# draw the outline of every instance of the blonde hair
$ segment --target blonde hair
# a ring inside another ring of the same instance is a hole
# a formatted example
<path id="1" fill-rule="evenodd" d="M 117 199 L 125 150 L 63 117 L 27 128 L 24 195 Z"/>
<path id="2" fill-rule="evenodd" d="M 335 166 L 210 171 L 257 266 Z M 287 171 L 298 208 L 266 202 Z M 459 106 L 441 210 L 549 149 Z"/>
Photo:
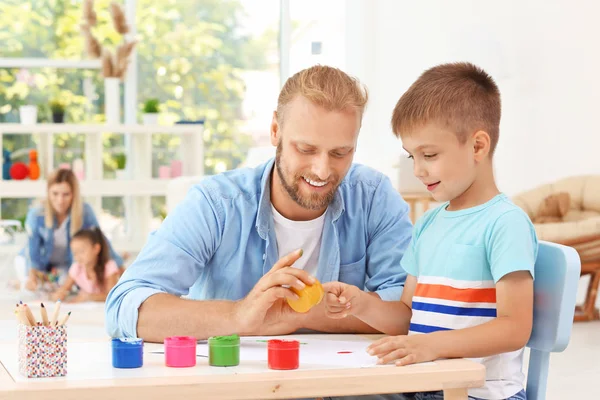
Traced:
<path id="1" fill-rule="evenodd" d="M 355 110 L 361 119 L 368 100 L 368 93 L 366 87 L 355 78 L 351 77 L 339 69 L 332 67 L 317 65 L 298 72 L 287 80 L 280 93 L 277 106 L 277 118 L 279 125 L 283 124 L 286 106 L 298 96 L 303 96 L 314 104 L 324 108 L 329 111 L 340 111 Z"/>
<path id="2" fill-rule="evenodd" d="M 431 122 L 435 122 L 454 131 L 461 143 L 465 143 L 467 136 L 479 130 L 487 132 L 490 137 L 490 154 L 494 153 L 499 137 L 499 129 L 501 114 L 501 102 L 499 89 L 493 79 L 482 69 L 470 63 L 463 62 L 438 65 L 424 72 L 400 98 L 394 109 L 391 122 L 393 131 L 396 136 L 400 136 Z"/>
<path id="3" fill-rule="evenodd" d="M 47 192 L 49 192 L 51 186 L 55 184 L 66 183 L 70 186 L 72 194 L 72 201 L 70 209 L 70 232 L 71 236 L 75 235 L 82 227 L 83 223 L 83 203 L 81 198 L 78 180 L 72 171 L 67 169 L 58 169 L 50 175 L 47 181 Z M 54 227 L 55 213 L 48 196 L 47 196 L 44 204 L 45 214 L 45 227 L 51 229 Z"/>

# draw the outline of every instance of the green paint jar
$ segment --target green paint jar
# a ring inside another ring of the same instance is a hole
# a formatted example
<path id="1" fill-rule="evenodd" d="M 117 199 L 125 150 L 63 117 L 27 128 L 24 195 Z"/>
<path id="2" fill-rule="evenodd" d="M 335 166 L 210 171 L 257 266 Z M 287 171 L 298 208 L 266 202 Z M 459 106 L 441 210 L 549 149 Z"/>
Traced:
<path id="1" fill-rule="evenodd" d="M 235 366 L 239 365 L 240 343 L 240 339 L 238 335 L 232 335 L 228 336 L 217 336 L 208 338 L 209 350 L 209 365 L 225 367 L 230 366 Z"/>

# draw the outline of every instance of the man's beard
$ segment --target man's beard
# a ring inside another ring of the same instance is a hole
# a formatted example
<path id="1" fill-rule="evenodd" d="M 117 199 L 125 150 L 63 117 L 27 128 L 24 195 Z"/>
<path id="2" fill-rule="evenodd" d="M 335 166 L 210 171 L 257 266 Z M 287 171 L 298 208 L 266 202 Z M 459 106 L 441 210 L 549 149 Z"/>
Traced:
<path id="1" fill-rule="evenodd" d="M 318 211 L 325 208 L 333 201 L 335 193 L 339 185 L 339 179 L 335 174 L 328 182 L 332 187 L 330 191 L 323 194 L 313 193 L 309 196 L 303 195 L 300 190 L 299 181 L 304 179 L 304 175 L 311 180 L 320 181 L 320 179 L 311 177 L 310 174 L 295 174 L 291 182 L 286 179 L 286 173 L 281 164 L 282 146 L 280 142 L 277 147 L 275 165 L 282 185 L 288 194 L 297 204 L 306 209 Z"/>

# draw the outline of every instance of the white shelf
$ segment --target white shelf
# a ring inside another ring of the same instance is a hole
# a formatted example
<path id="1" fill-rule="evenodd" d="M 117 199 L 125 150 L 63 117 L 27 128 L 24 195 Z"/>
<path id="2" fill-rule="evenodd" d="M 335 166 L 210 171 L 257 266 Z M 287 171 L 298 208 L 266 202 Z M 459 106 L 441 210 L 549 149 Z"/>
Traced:
<path id="1" fill-rule="evenodd" d="M 186 124 L 165 126 L 159 125 L 96 124 L 67 124 L 46 123 L 42 124 L 0 124 L 0 132 L 4 134 L 25 134 L 44 133 L 48 134 L 55 133 L 79 133 L 84 134 L 108 132 L 113 133 L 152 134 L 160 133 L 161 134 L 201 134 L 203 131 L 203 125 L 199 124 Z"/>
<path id="2" fill-rule="evenodd" d="M 48 68 L 71 69 L 101 69 L 101 60 L 72 60 L 58 59 L 36 58 L 0 58 L 0 68 Z"/>
<path id="3" fill-rule="evenodd" d="M 97 213 L 100 213 L 102 197 L 127 197 L 125 204 L 125 218 L 128 229 L 123 240 L 119 239 L 117 247 L 133 251 L 139 250 L 150 232 L 152 219 L 151 196 L 166 196 L 169 179 L 156 179 L 152 177 L 152 134 L 168 134 L 179 135 L 181 139 L 179 151 L 183 168 L 182 175 L 200 177 L 204 175 L 204 145 L 202 124 L 186 124 L 166 126 L 157 125 L 119 124 L 0 124 L 0 144 L 4 134 L 37 134 L 36 146 L 40 168 L 44 177 L 56 168 L 54 157 L 54 134 L 69 132 L 84 134 L 85 141 L 83 158 L 86 179 L 81 181 L 81 192 Z M 104 180 L 102 154 L 104 150 L 102 136 L 104 132 L 125 134 L 131 140 L 127 152 L 127 167 L 130 180 Z M 41 198 L 46 196 L 46 180 L 33 181 L 29 180 L 21 181 L 9 180 L 5 181 L 0 179 L 0 198 Z"/>
<path id="4" fill-rule="evenodd" d="M 81 191 L 82 196 L 86 197 L 141 196 L 166 196 L 168 181 L 167 179 L 129 180 L 84 180 L 80 181 Z M 0 198 L 42 198 L 46 196 L 46 180 L 0 180 Z"/>

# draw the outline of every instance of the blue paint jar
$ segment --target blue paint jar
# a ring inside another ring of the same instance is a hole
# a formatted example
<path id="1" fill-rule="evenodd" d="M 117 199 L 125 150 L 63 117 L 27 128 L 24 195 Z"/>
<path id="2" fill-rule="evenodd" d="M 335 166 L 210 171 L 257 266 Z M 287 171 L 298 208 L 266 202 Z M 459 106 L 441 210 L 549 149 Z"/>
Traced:
<path id="1" fill-rule="evenodd" d="M 138 368 L 143 366 L 143 339 L 139 338 L 112 338 L 112 364 L 114 368 Z"/>

